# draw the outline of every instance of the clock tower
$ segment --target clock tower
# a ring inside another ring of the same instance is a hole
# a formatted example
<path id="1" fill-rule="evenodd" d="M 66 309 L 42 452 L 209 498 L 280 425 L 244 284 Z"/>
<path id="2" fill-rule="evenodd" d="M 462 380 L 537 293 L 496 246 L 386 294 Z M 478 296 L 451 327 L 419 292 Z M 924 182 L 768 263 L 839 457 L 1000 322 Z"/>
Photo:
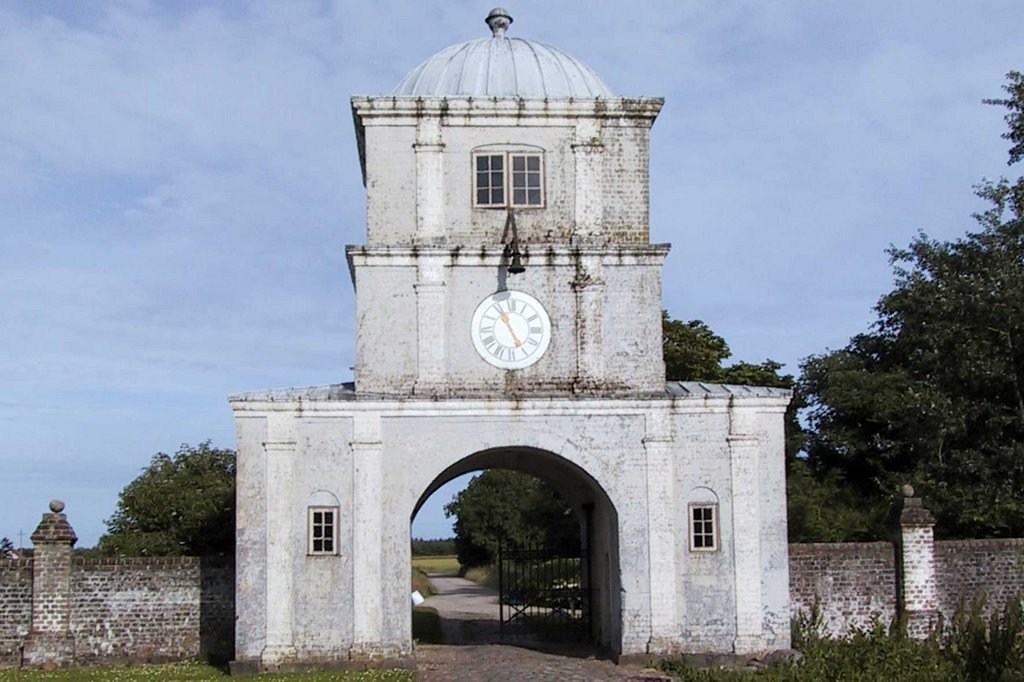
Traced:
<path id="1" fill-rule="evenodd" d="M 663 393 L 660 270 L 669 246 L 649 244 L 648 181 L 649 131 L 662 105 L 662 99 L 618 99 L 589 67 L 555 48 L 505 35 L 512 18 L 497 8 L 486 19 L 493 36 L 444 49 L 412 70 L 389 97 L 353 97 L 352 106 L 367 197 L 367 245 L 347 248 L 356 291 L 357 335 L 355 390 L 361 394 L 456 396 L 476 395 L 633 394 Z"/>
<path id="2" fill-rule="evenodd" d="M 513 469 L 542 478 L 555 486 L 575 514 L 580 533 L 579 575 L 569 582 L 580 597 L 558 614 L 573 618 L 588 641 L 622 659 L 697 653 L 758 654 L 790 646 L 783 417 L 790 392 L 773 388 L 666 382 L 662 352 L 661 269 L 670 247 L 649 242 L 649 134 L 663 100 L 617 97 L 589 67 L 557 48 L 507 35 L 513 18 L 499 7 L 487 16 L 489 35 L 445 48 L 416 67 L 388 95 L 352 97 L 358 153 L 366 189 L 366 244 L 346 248 L 357 301 L 355 381 L 231 395 L 237 433 L 236 574 L 236 671 L 367 664 L 415 657 L 409 603 L 410 525 L 425 500 L 456 476 L 485 469 Z"/>

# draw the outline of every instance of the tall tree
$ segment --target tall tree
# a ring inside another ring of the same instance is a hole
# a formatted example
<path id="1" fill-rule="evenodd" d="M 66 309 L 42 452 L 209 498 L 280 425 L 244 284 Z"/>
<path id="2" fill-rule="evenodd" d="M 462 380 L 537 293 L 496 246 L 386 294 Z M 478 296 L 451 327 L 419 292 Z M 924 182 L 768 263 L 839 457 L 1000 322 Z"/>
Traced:
<path id="1" fill-rule="evenodd" d="M 107 522 L 108 533 L 101 537 L 97 549 L 102 554 L 123 556 L 192 555 L 200 556 L 232 554 L 234 550 L 235 454 L 234 450 L 213 448 L 208 440 L 196 446 L 182 445 L 173 456 L 162 453 L 154 455 L 148 467 L 121 491 L 116 512 Z"/>
<path id="2" fill-rule="evenodd" d="M 1024 181 L 1000 180 L 981 184 L 976 192 L 990 207 L 974 217 L 979 229 L 953 241 L 936 241 L 920 233 L 906 249 L 889 249 L 896 285 L 876 306 L 878 318 L 871 331 L 854 337 L 844 349 L 809 358 L 804 364 L 801 387 L 810 400 L 809 422 L 812 428 L 807 447 L 810 463 L 818 477 L 833 477 L 866 504 L 881 504 L 896 496 L 899 484 L 911 481 L 936 513 L 938 531 L 947 536 L 1007 536 L 1024 534 Z M 1024 155 L 1024 87 L 1019 73 L 1010 72 L 1009 99 L 989 101 L 1009 108 L 1011 165 Z"/>
<path id="3" fill-rule="evenodd" d="M 7 536 L 0 538 L 0 558 L 4 559 L 17 557 L 17 552 L 12 541 Z"/>
<path id="4" fill-rule="evenodd" d="M 499 542 L 518 548 L 541 543 L 551 546 L 568 547 L 579 547 L 579 520 L 555 487 L 529 474 L 509 470 L 491 469 L 478 475 L 444 507 L 446 516 L 455 518 L 455 545 L 460 564 L 465 568 L 491 563 L 497 556 Z"/>

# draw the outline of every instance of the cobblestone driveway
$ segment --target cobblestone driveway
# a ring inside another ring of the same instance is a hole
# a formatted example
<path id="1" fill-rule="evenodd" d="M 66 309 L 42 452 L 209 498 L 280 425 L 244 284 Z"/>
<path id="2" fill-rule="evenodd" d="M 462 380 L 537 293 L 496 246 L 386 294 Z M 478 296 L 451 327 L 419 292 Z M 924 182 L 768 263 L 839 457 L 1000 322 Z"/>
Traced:
<path id="1" fill-rule="evenodd" d="M 555 680 L 565 682 L 581 682 L 594 680 L 633 681 L 660 681 L 672 679 L 656 671 L 617 665 L 609 661 L 556 655 L 507 645 L 489 644 L 460 646 L 420 645 L 416 651 L 418 667 L 417 679 L 423 682 L 447 682 L 452 680 L 514 682 L 540 680 Z"/>

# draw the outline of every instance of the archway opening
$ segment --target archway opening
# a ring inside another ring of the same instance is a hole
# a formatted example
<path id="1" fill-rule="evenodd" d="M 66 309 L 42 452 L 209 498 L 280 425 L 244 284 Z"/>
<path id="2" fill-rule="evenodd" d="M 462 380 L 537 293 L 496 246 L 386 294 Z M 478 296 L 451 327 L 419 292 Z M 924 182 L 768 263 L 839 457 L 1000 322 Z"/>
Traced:
<path id="1" fill-rule="evenodd" d="M 549 509 L 519 509 L 527 515 L 543 516 L 561 507 L 571 516 L 570 536 L 556 527 L 505 539 L 499 548 L 489 539 L 485 556 L 471 556 L 464 546 L 459 549 L 471 577 L 490 588 L 490 607 L 469 606 L 458 598 L 469 594 L 475 588 L 449 576 L 438 576 L 441 598 L 428 598 L 423 608 L 438 605 L 439 632 L 430 633 L 446 644 L 500 642 L 543 647 L 572 645 L 590 655 L 595 650 L 618 654 L 621 640 L 620 593 L 617 511 L 603 488 L 589 473 L 563 457 L 544 450 L 522 447 L 499 447 L 477 452 L 452 464 L 430 481 L 417 501 L 410 517 L 410 528 L 424 504 L 447 483 L 472 472 L 489 472 L 476 485 L 487 479 L 488 486 L 520 484 L 525 477 L 541 482 L 534 488 L 525 488 L 535 502 L 549 493 L 554 496 Z M 414 626 L 425 619 L 414 616 Z M 456 596 L 444 598 L 446 591 Z"/>

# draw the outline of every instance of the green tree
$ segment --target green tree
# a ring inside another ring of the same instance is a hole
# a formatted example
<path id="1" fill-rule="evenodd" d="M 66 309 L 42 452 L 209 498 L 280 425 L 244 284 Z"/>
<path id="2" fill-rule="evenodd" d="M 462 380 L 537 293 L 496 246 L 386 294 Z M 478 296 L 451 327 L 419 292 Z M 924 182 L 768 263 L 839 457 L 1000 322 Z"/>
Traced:
<path id="1" fill-rule="evenodd" d="M 191 555 L 197 556 L 233 554 L 234 549 L 235 469 L 235 454 L 234 450 L 213 448 L 207 440 L 194 447 L 184 443 L 173 456 L 157 453 L 142 473 L 122 490 L 116 512 L 107 522 L 107 534 L 101 537 L 97 549 L 99 554 L 129 556 Z"/>
<path id="2" fill-rule="evenodd" d="M 920 233 L 906 249 L 889 249 L 896 285 L 876 305 L 877 319 L 871 331 L 854 337 L 845 348 L 810 358 L 804 362 L 801 388 L 810 400 L 809 421 L 812 428 L 807 447 L 810 465 L 820 479 L 831 477 L 866 506 L 891 503 L 901 483 L 911 482 L 928 501 L 937 518 L 937 531 L 948 537 L 1017 536 L 1024 532 L 1024 181 L 1001 180 L 980 185 L 976 193 L 990 204 L 988 210 L 974 216 L 979 229 L 953 241 L 936 241 Z M 1024 153 L 1024 87 L 1019 73 L 1010 72 L 1009 99 L 989 101 L 1009 108 L 1010 163 L 1018 162 Z"/>
<path id="3" fill-rule="evenodd" d="M 13 543 L 7 536 L 0 538 L 0 558 L 13 558 L 17 556 L 16 548 L 14 547 Z"/>
<path id="4" fill-rule="evenodd" d="M 579 523 L 575 514 L 556 489 L 545 481 L 524 473 L 508 470 L 490 469 L 473 478 L 467 487 L 456 495 L 445 507 L 445 516 L 455 518 L 455 546 L 460 564 L 465 568 L 489 564 L 496 559 L 500 541 L 515 548 L 542 543 L 551 546 L 579 548 Z"/>

